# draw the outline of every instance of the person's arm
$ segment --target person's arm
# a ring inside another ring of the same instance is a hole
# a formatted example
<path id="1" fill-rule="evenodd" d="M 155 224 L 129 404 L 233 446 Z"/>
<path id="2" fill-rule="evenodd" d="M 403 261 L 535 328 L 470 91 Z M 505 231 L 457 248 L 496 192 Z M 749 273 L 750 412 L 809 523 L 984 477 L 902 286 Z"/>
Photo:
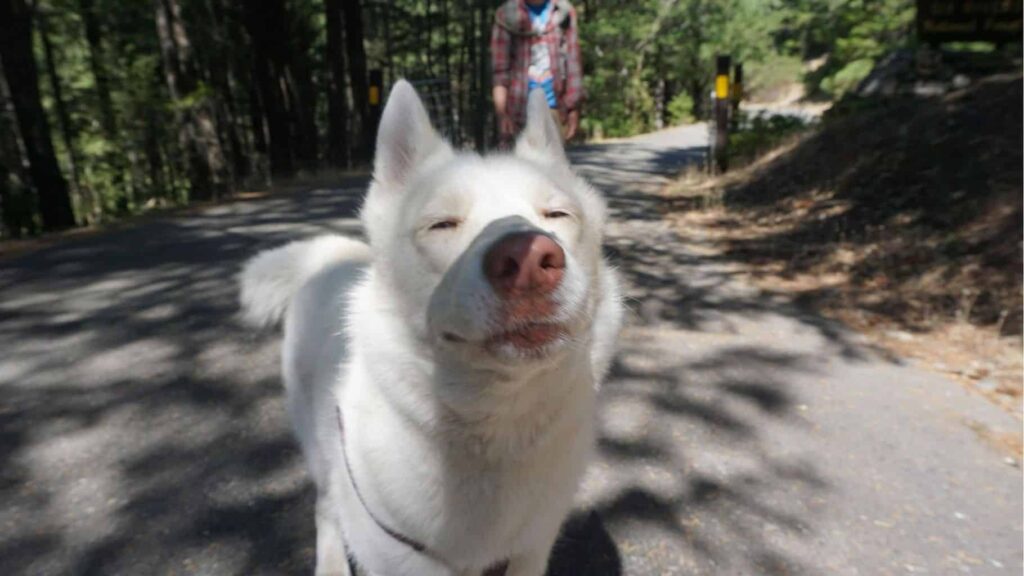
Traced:
<path id="1" fill-rule="evenodd" d="M 578 23 L 575 8 L 569 12 L 570 24 L 565 31 L 566 59 L 566 85 L 563 98 L 567 112 L 566 125 L 566 140 L 571 139 L 579 129 L 580 107 L 584 97 L 581 53 L 579 48 L 577 27 Z"/>
<path id="2" fill-rule="evenodd" d="M 508 90 L 507 86 L 495 84 L 492 90 L 492 95 L 496 114 L 500 117 L 507 115 L 507 102 Z"/>
<path id="3" fill-rule="evenodd" d="M 503 138 L 510 137 L 514 131 L 514 125 L 508 113 L 507 106 L 508 88 L 510 81 L 510 64 L 509 52 L 511 37 L 510 33 L 504 27 L 499 24 L 497 19 L 501 17 L 500 8 L 492 28 L 490 45 L 492 72 L 492 95 L 500 133 Z"/>

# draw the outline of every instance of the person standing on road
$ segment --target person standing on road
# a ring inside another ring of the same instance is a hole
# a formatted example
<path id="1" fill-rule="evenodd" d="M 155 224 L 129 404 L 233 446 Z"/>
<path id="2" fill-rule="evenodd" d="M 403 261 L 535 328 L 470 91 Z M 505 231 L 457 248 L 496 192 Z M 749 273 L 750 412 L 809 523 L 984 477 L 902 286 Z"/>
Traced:
<path id="1" fill-rule="evenodd" d="M 506 0 L 496 11 L 490 44 L 493 75 L 493 98 L 502 146 L 508 146 L 525 124 L 527 96 L 535 88 L 543 89 L 558 125 L 562 127 L 563 137 L 568 140 L 574 137 L 579 127 L 579 109 L 583 96 L 581 59 L 578 42 L 576 11 L 567 0 Z"/>

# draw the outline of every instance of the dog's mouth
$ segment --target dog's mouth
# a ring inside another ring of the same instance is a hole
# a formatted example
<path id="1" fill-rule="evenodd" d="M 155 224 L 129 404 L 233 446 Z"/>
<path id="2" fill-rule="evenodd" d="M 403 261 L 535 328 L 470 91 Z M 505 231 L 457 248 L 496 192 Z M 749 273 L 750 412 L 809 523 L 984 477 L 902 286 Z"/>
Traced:
<path id="1" fill-rule="evenodd" d="M 498 355 L 509 355 L 535 357 L 544 355 L 559 343 L 569 338 L 570 332 L 566 324 L 550 321 L 531 321 L 518 323 L 510 327 L 505 327 L 491 334 L 479 342 L 486 351 Z M 468 339 L 451 332 L 445 332 L 442 336 L 446 341 L 457 344 L 466 343 Z"/>
<path id="2" fill-rule="evenodd" d="M 568 336 L 568 331 L 564 325 L 550 322 L 527 322 L 497 333 L 488 338 L 485 342 L 486 347 L 493 349 L 508 346 L 525 351 L 542 349 Z"/>

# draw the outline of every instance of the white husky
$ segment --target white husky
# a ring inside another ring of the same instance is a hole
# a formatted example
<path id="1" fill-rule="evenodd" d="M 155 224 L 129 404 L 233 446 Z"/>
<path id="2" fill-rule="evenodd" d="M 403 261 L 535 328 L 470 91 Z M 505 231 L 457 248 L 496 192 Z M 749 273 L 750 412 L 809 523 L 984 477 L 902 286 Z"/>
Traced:
<path id="1" fill-rule="evenodd" d="M 541 92 L 530 95 L 527 125 L 513 154 L 489 156 L 454 152 L 435 132 L 414 89 L 404 81 L 395 85 L 380 124 L 373 180 L 361 214 L 370 244 L 335 236 L 297 242 L 257 255 L 241 274 L 241 303 L 249 321 L 269 326 L 284 316 L 283 372 L 290 414 L 316 486 L 317 574 L 349 574 L 348 555 L 363 569 L 377 575 L 542 575 L 594 443 L 595 389 L 609 367 L 622 317 L 618 281 L 600 255 L 605 211 L 600 195 L 571 172 L 558 131 Z"/>

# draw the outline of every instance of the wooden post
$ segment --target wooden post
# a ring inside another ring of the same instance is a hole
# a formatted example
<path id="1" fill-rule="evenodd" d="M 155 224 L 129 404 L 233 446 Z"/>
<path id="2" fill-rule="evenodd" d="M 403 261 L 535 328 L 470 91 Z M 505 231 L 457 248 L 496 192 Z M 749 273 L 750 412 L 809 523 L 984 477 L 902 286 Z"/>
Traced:
<path id="1" fill-rule="evenodd" d="M 743 63 L 736 63 L 733 68 L 733 80 L 730 92 L 734 117 L 738 114 L 741 101 L 743 97 Z"/>
<path id="2" fill-rule="evenodd" d="M 719 55 L 716 60 L 715 95 L 714 117 L 715 123 L 713 156 L 719 172 L 726 172 L 728 159 L 727 153 L 728 143 L 728 125 L 730 113 L 730 103 L 729 99 L 730 89 L 729 72 L 732 58 L 728 55 Z"/>

